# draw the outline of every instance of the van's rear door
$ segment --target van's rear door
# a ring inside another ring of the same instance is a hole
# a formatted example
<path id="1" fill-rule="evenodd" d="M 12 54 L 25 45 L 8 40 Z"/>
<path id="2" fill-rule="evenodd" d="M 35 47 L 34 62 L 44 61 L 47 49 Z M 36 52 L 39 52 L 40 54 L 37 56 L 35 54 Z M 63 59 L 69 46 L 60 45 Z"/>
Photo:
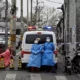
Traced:
<path id="1" fill-rule="evenodd" d="M 38 34 L 34 33 L 36 34 L 29 34 L 25 35 L 25 36 L 24 40 L 23 38 L 22 49 L 24 53 L 24 58 L 28 60 L 25 61 L 28 61 L 30 54 L 31 50 L 30 52 L 32 45 L 33 43 L 34 45 L 34 41 L 36 38 L 40 38 L 40 40 L 39 44 L 44 44 L 46 40 L 46 37 L 50 37 L 51 38 L 51 42 L 55 42 L 53 40 L 53 35 L 51 34 L 46 33 L 48 34 L 43 33 L 45 34 Z"/>
<path id="2" fill-rule="evenodd" d="M 40 38 L 40 40 L 39 44 L 44 44 L 46 39 L 46 37 L 50 37 L 51 38 L 51 42 L 53 42 L 53 35 L 51 34 L 27 34 L 25 37 L 25 38 L 22 45 L 23 50 L 26 51 L 30 52 L 32 44 L 34 44 L 34 40 L 37 38 Z"/>

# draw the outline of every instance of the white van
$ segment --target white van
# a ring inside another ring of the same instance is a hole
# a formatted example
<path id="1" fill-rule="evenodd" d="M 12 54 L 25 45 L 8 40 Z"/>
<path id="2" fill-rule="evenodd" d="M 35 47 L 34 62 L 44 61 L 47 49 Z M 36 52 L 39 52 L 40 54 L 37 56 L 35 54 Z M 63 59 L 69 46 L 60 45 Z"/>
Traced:
<path id="1" fill-rule="evenodd" d="M 56 51 L 57 46 L 55 33 L 50 31 L 28 31 L 30 32 L 25 32 L 23 36 L 22 45 L 21 58 L 22 56 L 21 60 L 22 58 L 22 64 L 25 65 L 23 64 L 28 63 L 30 56 L 30 52 L 32 45 L 33 44 L 35 39 L 38 38 L 40 38 L 41 39 L 39 44 L 44 44 L 46 39 L 46 37 L 50 37 L 51 38 L 51 42 L 53 42 L 54 43 L 56 48 L 55 49 L 55 53 Z M 56 56 L 54 57 L 56 64 L 57 62 L 57 57 Z"/>

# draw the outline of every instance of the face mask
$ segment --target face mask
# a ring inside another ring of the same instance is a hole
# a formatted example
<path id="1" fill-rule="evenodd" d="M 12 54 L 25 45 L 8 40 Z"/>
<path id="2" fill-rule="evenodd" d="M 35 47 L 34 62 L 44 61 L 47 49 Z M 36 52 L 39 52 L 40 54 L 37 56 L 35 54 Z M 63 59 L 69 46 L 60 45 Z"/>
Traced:
<path id="1" fill-rule="evenodd" d="M 35 42 L 34 40 L 34 43 L 38 43 L 37 39 Z"/>
<path id="2" fill-rule="evenodd" d="M 45 40 L 48 42 L 50 42 L 50 39 Z"/>

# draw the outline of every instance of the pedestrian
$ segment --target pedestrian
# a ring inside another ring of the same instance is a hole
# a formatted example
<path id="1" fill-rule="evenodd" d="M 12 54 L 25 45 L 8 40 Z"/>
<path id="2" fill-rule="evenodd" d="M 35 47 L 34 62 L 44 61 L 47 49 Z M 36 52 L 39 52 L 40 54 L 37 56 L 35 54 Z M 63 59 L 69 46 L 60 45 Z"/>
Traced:
<path id="1" fill-rule="evenodd" d="M 36 38 L 33 45 L 32 46 L 31 51 L 31 55 L 29 60 L 28 65 L 27 65 L 31 72 L 32 71 L 39 71 L 41 66 L 41 58 L 42 46 L 41 44 L 38 44 L 40 40 L 39 38 Z"/>
<path id="2" fill-rule="evenodd" d="M 44 42 L 43 51 L 44 51 L 42 55 L 42 65 L 43 69 L 47 72 L 51 72 L 50 71 L 53 70 L 53 65 L 54 67 L 55 63 L 53 59 L 54 49 L 55 51 L 55 45 L 50 41 L 50 37 L 47 37 L 46 40 L 45 44 Z M 52 71 L 52 72 L 53 72 L 54 71 Z"/>

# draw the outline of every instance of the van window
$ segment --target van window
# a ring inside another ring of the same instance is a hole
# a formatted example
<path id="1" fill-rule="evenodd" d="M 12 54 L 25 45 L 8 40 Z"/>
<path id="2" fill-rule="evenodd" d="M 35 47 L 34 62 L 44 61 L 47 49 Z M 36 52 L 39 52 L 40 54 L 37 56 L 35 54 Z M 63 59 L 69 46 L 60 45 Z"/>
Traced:
<path id="1" fill-rule="evenodd" d="M 50 37 L 51 41 L 52 42 L 53 42 L 53 38 L 51 34 L 28 34 L 30 35 L 26 35 L 26 41 L 25 39 L 26 44 L 33 44 L 35 39 L 38 38 L 40 38 L 39 44 L 41 44 L 45 43 L 46 39 L 46 37 Z"/>

